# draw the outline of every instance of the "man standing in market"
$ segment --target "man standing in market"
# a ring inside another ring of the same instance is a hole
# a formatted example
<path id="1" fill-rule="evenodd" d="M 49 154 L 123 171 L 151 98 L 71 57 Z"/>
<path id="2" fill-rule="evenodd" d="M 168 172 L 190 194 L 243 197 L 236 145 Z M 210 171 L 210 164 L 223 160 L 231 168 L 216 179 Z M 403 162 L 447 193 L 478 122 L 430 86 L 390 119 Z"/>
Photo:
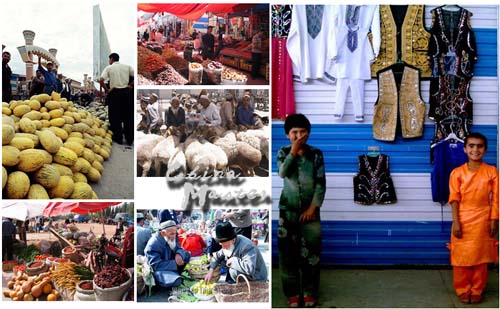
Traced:
<path id="1" fill-rule="evenodd" d="M 252 241 L 245 237 L 237 234 L 229 222 L 225 222 L 216 226 L 215 231 L 215 240 L 220 243 L 222 249 L 215 253 L 210 263 L 210 269 L 205 278 L 205 282 L 211 282 L 213 277 L 214 271 L 218 266 L 225 262 L 228 269 L 228 275 L 234 282 L 239 274 L 245 275 L 249 280 L 256 281 L 267 281 L 268 277 L 267 270 L 262 254 Z"/>
<path id="2" fill-rule="evenodd" d="M 137 227 L 136 225 L 137 233 L 137 255 L 144 255 L 145 253 L 145 248 L 147 243 L 151 237 L 151 230 L 148 228 L 144 227 L 144 222 L 145 218 L 143 213 L 139 212 L 137 212 L 136 217 Z"/>
<path id="3" fill-rule="evenodd" d="M 49 94 L 50 96 L 53 91 L 57 92 L 57 84 L 55 71 L 54 71 L 52 62 L 47 62 L 46 67 L 47 65 L 47 69 L 43 68 L 41 64 L 41 57 L 38 57 L 38 69 L 42 74 L 44 78 L 44 93 Z"/>
<path id="4" fill-rule="evenodd" d="M 173 219 L 160 223 L 159 231 L 150 238 L 145 248 L 145 254 L 149 265 L 152 267 L 155 280 L 160 286 L 168 288 L 172 287 L 176 287 L 182 284 L 182 279 L 181 274 L 190 259 L 190 253 L 182 249 L 177 240 L 177 226 Z"/>
<path id="5" fill-rule="evenodd" d="M 15 239 L 16 232 L 16 228 L 14 224 L 12 223 L 12 219 L 4 217 L 2 223 L 2 260 L 6 260 L 3 258 L 6 256 L 8 261 L 13 259 L 13 246 Z"/>
<path id="6" fill-rule="evenodd" d="M 113 133 L 113 141 L 119 144 L 123 144 L 123 134 L 128 145 L 132 145 L 134 140 L 133 95 L 133 80 L 134 72 L 132 67 L 128 65 L 119 62 L 119 56 L 116 52 L 109 55 L 109 65 L 104 69 L 100 79 L 100 84 L 104 89 L 107 95 L 106 102 L 108 109 L 110 123 L 110 127 Z M 104 82 L 109 79 L 109 88 Z"/>
<path id="7" fill-rule="evenodd" d="M 264 34 L 264 30 L 258 30 L 256 34 L 253 36 L 252 41 L 252 70 L 251 72 L 252 78 L 257 78 L 259 74 L 259 70 L 261 62 L 263 49 L 262 51 L 262 42 Z"/>
<path id="8" fill-rule="evenodd" d="M 214 35 L 212 34 L 213 26 L 208 26 L 207 29 L 207 33 L 202 36 L 202 54 L 203 60 L 209 59 L 212 60 L 214 59 L 214 55 L 215 39 Z"/>
<path id="9" fill-rule="evenodd" d="M 12 99 L 12 91 L 10 82 L 12 73 L 12 71 L 9 65 L 7 64 L 11 61 L 11 56 L 9 52 L 5 51 L 2 54 L 2 102 L 4 102 L 9 103 Z"/>

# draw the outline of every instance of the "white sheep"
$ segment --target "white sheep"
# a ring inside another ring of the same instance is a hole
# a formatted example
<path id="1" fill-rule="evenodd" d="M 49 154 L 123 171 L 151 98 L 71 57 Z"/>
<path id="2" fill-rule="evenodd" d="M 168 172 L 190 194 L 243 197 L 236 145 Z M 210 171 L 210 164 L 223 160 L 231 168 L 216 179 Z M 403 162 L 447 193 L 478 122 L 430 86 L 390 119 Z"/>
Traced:
<path id="1" fill-rule="evenodd" d="M 153 163 L 152 152 L 155 146 L 163 140 L 165 139 L 164 137 L 159 135 L 153 134 L 136 134 L 137 163 L 142 169 L 142 177 L 146 177 L 148 174 L 152 164 Z"/>
<path id="2" fill-rule="evenodd" d="M 217 164 L 217 159 L 215 155 L 201 144 L 196 135 L 192 134 L 186 140 L 184 144 L 184 152 L 189 170 L 193 172 L 198 175 L 201 175 L 205 173 L 209 174 L 213 174 Z"/>

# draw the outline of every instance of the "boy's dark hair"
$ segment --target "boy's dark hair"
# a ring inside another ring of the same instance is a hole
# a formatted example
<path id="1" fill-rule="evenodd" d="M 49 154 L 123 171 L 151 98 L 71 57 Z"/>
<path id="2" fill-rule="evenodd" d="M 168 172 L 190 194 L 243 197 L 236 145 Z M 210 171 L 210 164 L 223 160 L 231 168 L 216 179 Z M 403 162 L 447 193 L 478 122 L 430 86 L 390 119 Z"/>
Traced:
<path id="1" fill-rule="evenodd" d="M 488 144 L 487 138 L 482 134 L 478 132 L 471 132 L 465 139 L 464 144 L 464 148 L 465 148 L 469 139 L 470 138 L 474 138 L 482 140 L 484 144 L 485 148 L 485 150 L 487 150 Z"/>
<path id="2" fill-rule="evenodd" d="M 117 53 L 113 53 L 109 55 L 109 58 L 114 59 L 112 60 L 116 62 L 119 61 L 119 55 Z"/>
<path id="3" fill-rule="evenodd" d="M 301 114 L 291 114 L 286 117 L 284 125 L 285 133 L 288 134 L 291 129 L 295 127 L 298 128 L 303 128 L 310 132 L 311 128 L 311 126 L 310 122 L 305 115 Z"/>

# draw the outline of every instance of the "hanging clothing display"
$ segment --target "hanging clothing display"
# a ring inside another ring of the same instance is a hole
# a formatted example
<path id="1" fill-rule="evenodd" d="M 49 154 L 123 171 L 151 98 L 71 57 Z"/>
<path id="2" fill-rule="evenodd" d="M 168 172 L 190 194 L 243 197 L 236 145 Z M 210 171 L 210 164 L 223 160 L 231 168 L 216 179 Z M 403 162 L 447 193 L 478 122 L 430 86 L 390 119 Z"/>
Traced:
<path id="1" fill-rule="evenodd" d="M 334 119 L 342 119 L 344 112 L 344 108 L 347 97 L 347 93 L 349 88 L 351 89 L 354 111 L 355 121 L 364 121 L 364 80 L 371 80 L 370 65 L 378 54 L 380 46 L 380 17 L 378 5 L 336 5 L 334 8 L 334 27 L 335 29 L 333 53 L 334 64 L 333 71 L 334 76 L 337 80 L 337 84 L 336 99 L 333 110 Z M 372 41 L 369 40 L 368 33 L 371 33 Z"/>
<path id="2" fill-rule="evenodd" d="M 428 57 L 428 47 L 431 34 L 424 28 L 424 5 L 380 5 L 381 37 L 380 53 L 371 67 L 371 71 L 372 77 L 376 77 L 378 71 L 387 67 L 395 63 L 400 60 L 420 69 L 422 79 L 431 77 L 430 63 Z"/>
<path id="3" fill-rule="evenodd" d="M 433 156 L 431 174 L 432 198 L 434 202 L 438 202 L 443 205 L 447 203 L 449 198 L 449 180 L 451 172 L 457 167 L 461 166 L 468 161 L 467 155 L 463 151 L 464 146 L 463 142 L 452 142 L 448 140 L 443 140 L 432 147 Z"/>
<path id="4" fill-rule="evenodd" d="M 374 203 L 381 204 L 389 204 L 397 202 L 396 192 L 395 191 L 393 182 L 389 170 L 389 156 L 380 153 L 379 155 L 375 156 L 362 155 L 358 157 L 359 163 L 359 167 L 358 174 L 353 178 L 354 190 L 354 201 L 359 204 L 370 205 Z"/>
<path id="5" fill-rule="evenodd" d="M 287 49 L 293 64 L 294 79 L 301 82 L 306 82 L 311 79 L 324 79 L 328 81 L 334 81 L 332 74 L 333 65 L 331 60 L 333 57 L 333 50 L 331 46 L 334 40 L 333 13 L 333 5 L 294 5 L 292 12 L 292 19 L 287 41 Z"/>
<path id="6" fill-rule="evenodd" d="M 402 75 L 398 81 L 395 77 L 395 69 L 399 67 L 399 63 L 383 70 L 378 72 L 378 98 L 375 104 L 373 122 L 373 136 L 375 140 L 390 141 L 395 141 L 398 113 L 398 109 L 400 118 L 401 130 L 403 138 L 413 138 L 422 137 L 425 117 L 425 102 L 421 99 L 420 92 L 419 69 L 403 64 Z M 401 82 L 398 88 L 398 82 Z"/>
<path id="7" fill-rule="evenodd" d="M 292 13 L 292 5 L 272 5 L 272 40 L 271 42 L 272 56 L 272 118 L 284 119 L 287 115 L 295 113 L 295 102 L 293 80 L 293 65 L 287 50 L 286 43 L 290 28 Z"/>
<path id="8" fill-rule="evenodd" d="M 439 7 L 431 11 L 433 15 L 433 22 L 431 30 L 432 37 L 429 42 L 429 52 L 432 75 L 430 83 L 430 103 L 429 118 L 436 121 L 436 130 L 433 142 L 439 141 L 445 138 L 453 131 L 460 139 L 464 139 L 468 134 L 472 123 L 472 99 L 469 94 L 470 82 L 472 78 L 474 63 L 477 58 L 477 51 L 475 37 L 470 25 L 470 18 L 472 14 L 467 10 L 460 7 L 458 11 L 450 11 Z"/>

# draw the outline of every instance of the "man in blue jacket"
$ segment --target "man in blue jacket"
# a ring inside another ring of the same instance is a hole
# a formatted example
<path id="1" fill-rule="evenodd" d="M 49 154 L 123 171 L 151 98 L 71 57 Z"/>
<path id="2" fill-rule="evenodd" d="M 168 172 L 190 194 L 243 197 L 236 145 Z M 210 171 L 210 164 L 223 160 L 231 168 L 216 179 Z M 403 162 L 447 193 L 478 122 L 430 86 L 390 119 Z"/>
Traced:
<path id="1" fill-rule="evenodd" d="M 51 62 L 47 62 L 47 69 L 43 68 L 41 64 L 41 57 L 38 57 L 38 69 L 42 74 L 44 78 L 44 93 L 51 95 L 52 91 L 58 92 L 57 91 L 57 83 L 55 71 L 53 68 L 53 63 Z"/>
<path id="2" fill-rule="evenodd" d="M 175 221 L 169 220 L 161 223 L 159 231 L 151 237 L 146 246 L 145 253 L 149 265 L 153 268 L 155 281 L 162 287 L 176 287 L 182 284 L 182 279 L 181 274 L 185 266 L 190 261 L 190 254 L 182 249 L 177 240 L 177 227 Z"/>

